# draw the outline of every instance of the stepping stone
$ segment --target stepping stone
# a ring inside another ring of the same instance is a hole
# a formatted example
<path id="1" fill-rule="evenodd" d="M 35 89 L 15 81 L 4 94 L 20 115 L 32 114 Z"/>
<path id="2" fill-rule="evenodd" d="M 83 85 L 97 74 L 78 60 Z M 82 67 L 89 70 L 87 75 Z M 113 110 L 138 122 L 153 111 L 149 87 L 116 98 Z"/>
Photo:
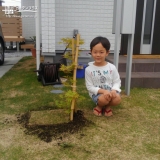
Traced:
<path id="1" fill-rule="evenodd" d="M 49 92 L 52 92 L 50 93 L 59 94 L 65 92 L 61 90 L 53 90 Z"/>
<path id="2" fill-rule="evenodd" d="M 62 88 L 64 86 L 61 84 L 57 85 L 59 84 L 55 85 L 52 86 L 55 88 Z"/>
<path id="3" fill-rule="evenodd" d="M 65 112 L 67 111 L 63 109 L 54 109 L 56 110 L 52 110 L 36 111 L 31 111 L 30 116 L 29 122 L 28 125 L 31 126 L 37 125 L 40 126 L 44 125 L 49 126 L 47 125 L 52 125 L 64 123 L 68 123 L 69 121 L 69 114 Z"/>

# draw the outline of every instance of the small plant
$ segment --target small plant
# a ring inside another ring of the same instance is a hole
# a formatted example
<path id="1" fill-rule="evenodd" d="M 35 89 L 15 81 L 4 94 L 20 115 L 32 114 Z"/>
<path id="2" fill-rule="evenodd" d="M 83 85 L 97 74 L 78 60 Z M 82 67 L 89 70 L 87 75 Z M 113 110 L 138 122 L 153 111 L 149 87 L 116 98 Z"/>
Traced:
<path id="1" fill-rule="evenodd" d="M 73 115 L 75 111 L 76 113 L 76 106 L 75 106 L 77 101 L 79 102 L 84 100 L 84 97 L 78 94 L 76 90 L 76 75 L 78 64 L 77 64 L 79 52 L 80 50 L 79 46 L 85 43 L 83 39 L 80 39 L 80 35 L 78 33 L 76 37 L 77 38 L 62 38 L 60 44 L 64 43 L 67 47 L 66 47 L 67 52 L 65 53 L 64 58 L 69 59 L 70 61 L 70 62 L 67 66 L 62 64 L 60 68 L 60 71 L 65 72 L 63 73 L 67 74 L 68 80 L 63 84 L 69 87 L 69 90 L 63 94 L 61 96 L 60 94 L 59 100 L 55 101 L 56 105 L 61 108 L 65 107 L 66 108 L 67 106 L 67 111 L 68 109 L 71 114 L 70 119 L 71 120 L 73 120 Z M 73 74 L 72 75 L 69 73 L 72 73 L 73 71 Z M 70 110 L 68 107 L 71 106 Z M 69 49 L 68 51 L 67 48 Z M 72 76 L 72 78 L 70 77 Z"/>
<path id="2" fill-rule="evenodd" d="M 60 71 L 63 71 L 64 73 L 68 73 L 72 72 L 75 66 L 75 64 L 71 64 L 68 66 L 62 64 L 60 68 Z"/>
<path id="3" fill-rule="evenodd" d="M 36 36 L 33 36 L 29 38 L 33 41 L 34 45 L 34 48 L 31 48 L 32 56 L 36 58 Z"/>
<path id="4" fill-rule="evenodd" d="M 59 108 L 64 108 L 65 107 L 67 109 L 66 112 L 70 113 L 70 106 L 73 99 L 79 100 L 77 101 L 80 102 L 84 100 L 84 97 L 79 95 L 77 92 L 73 92 L 72 90 L 70 90 L 66 91 L 63 95 L 62 93 L 59 97 L 59 100 L 56 100 L 55 103 Z"/>
<path id="5" fill-rule="evenodd" d="M 29 38 L 33 41 L 34 45 L 34 48 L 31 49 L 32 55 L 34 57 L 36 57 L 36 36 L 33 36 Z M 42 42 L 41 44 L 40 42 L 40 56 L 41 54 Z"/>
<path id="6" fill-rule="evenodd" d="M 63 57 L 69 60 L 68 63 L 69 64 L 71 64 L 71 66 L 74 62 L 73 63 L 76 51 L 75 48 L 76 50 L 77 39 L 66 37 L 67 38 L 62 38 L 60 42 L 58 43 L 60 44 L 64 44 L 66 46 L 66 50 L 64 55 Z M 79 45 L 78 47 L 84 44 L 84 40 L 83 39 L 79 39 Z M 82 51 L 84 49 L 82 48 L 78 48 L 78 52 Z M 78 55 L 79 57 L 79 52 Z"/>
<path id="7" fill-rule="evenodd" d="M 36 42 L 36 36 L 33 36 L 29 38 L 32 40 L 35 44 Z"/>

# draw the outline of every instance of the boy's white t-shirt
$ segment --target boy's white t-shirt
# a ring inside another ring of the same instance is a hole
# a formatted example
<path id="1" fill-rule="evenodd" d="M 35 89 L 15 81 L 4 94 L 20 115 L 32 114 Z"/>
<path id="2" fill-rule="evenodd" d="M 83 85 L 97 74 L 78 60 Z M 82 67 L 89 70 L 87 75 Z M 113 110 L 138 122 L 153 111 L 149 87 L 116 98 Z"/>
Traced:
<path id="1" fill-rule="evenodd" d="M 85 70 L 85 81 L 87 89 L 89 92 L 90 97 L 92 97 L 93 94 L 96 95 L 98 94 L 98 90 L 100 89 L 113 90 L 111 89 L 121 92 L 120 86 L 121 88 L 121 82 L 119 74 L 115 66 L 112 64 L 108 62 L 107 63 L 105 66 L 95 66 L 93 63 L 95 62 L 90 62 L 88 67 Z"/>

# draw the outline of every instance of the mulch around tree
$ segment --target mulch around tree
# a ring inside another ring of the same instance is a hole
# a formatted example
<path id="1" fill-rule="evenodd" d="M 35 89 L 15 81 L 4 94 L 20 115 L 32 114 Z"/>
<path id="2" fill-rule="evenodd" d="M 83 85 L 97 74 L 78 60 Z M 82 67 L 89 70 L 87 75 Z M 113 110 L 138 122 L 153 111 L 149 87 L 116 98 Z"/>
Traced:
<path id="1" fill-rule="evenodd" d="M 42 140 L 46 142 L 51 142 L 53 138 L 57 140 L 61 139 L 62 140 L 64 135 L 69 133 L 70 134 L 78 133 L 80 131 L 85 127 L 89 126 L 89 125 L 94 123 L 88 120 L 84 117 L 84 112 L 80 110 L 78 110 L 75 114 L 74 112 L 74 117 L 73 121 L 69 121 L 61 123 L 53 124 L 35 123 L 34 125 L 33 120 L 30 124 L 31 112 L 28 112 L 21 115 L 17 115 L 17 119 L 20 124 L 24 127 L 25 127 L 25 134 L 32 135 L 36 135 Z"/>

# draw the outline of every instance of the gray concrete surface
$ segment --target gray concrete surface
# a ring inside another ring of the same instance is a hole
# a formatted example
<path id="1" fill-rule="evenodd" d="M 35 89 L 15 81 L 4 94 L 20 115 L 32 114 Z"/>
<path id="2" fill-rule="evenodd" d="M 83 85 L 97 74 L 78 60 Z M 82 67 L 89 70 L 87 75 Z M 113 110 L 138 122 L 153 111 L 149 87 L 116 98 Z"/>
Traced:
<path id="1" fill-rule="evenodd" d="M 0 78 L 12 68 L 22 57 L 27 56 L 31 56 L 31 52 L 29 51 L 25 51 L 27 52 L 22 51 L 18 52 L 13 50 L 7 50 L 5 53 L 5 60 L 3 65 L 1 66 L 0 67 Z"/>

